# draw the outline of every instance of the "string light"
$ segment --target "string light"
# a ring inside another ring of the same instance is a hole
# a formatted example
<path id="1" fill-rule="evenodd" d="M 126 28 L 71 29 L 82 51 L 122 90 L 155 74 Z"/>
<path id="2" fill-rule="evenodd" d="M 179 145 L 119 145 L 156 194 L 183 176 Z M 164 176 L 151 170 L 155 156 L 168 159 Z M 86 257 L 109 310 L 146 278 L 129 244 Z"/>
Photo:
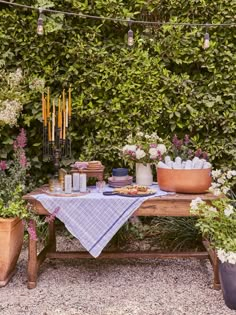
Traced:
<path id="1" fill-rule="evenodd" d="M 42 14 L 43 10 L 41 8 L 39 11 L 39 16 L 37 24 L 37 34 L 39 35 L 43 35 L 44 32 L 43 27 L 43 18 Z"/>
<path id="2" fill-rule="evenodd" d="M 203 50 L 204 48 L 205 50 L 209 48 L 210 44 L 210 38 L 208 30 L 209 26 L 208 22 L 205 26 L 206 26 L 206 32 L 204 36 Z"/>
<path id="3" fill-rule="evenodd" d="M 208 32 L 206 32 L 204 36 L 204 42 L 203 47 L 204 49 L 208 49 L 210 45 L 210 37 Z"/>
<path id="4" fill-rule="evenodd" d="M 129 24 L 128 39 L 128 45 L 129 47 L 133 46 L 134 42 L 134 34 L 131 28 L 132 22 L 130 19 Z"/>

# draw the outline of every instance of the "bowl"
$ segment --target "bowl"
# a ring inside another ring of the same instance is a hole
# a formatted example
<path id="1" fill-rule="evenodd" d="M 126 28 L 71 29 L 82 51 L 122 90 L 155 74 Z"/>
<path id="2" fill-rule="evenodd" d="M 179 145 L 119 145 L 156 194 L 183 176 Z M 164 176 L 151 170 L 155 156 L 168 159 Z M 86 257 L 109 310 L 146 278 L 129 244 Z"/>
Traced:
<path id="1" fill-rule="evenodd" d="M 192 170 L 186 169 L 171 169 L 157 168 L 157 181 L 159 186 L 161 190 L 180 193 L 204 193 L 208 190 L 211 185 L 211 168 L 205 169 L 190 169 Z"/>

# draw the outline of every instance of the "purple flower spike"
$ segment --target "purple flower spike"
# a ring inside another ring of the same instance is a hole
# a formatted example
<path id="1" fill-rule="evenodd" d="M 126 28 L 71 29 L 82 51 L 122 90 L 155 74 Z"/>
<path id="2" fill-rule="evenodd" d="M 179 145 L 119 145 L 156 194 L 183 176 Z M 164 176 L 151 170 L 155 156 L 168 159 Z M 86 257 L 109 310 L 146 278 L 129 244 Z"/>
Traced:
<path id="1" fill-rule="evenodd" d="M 190 141 L 190 139 L 188 135 L 186 134 L 184 138 L 184 144 L 187 145 L 188 145 L 188 144 Z"/>
<path id="2" fill-rule="evenodd" d="M 6 161 L 1 160 L 0 163 L 0 170 L 4 171 L 8 168 L 7 167 Z"/>

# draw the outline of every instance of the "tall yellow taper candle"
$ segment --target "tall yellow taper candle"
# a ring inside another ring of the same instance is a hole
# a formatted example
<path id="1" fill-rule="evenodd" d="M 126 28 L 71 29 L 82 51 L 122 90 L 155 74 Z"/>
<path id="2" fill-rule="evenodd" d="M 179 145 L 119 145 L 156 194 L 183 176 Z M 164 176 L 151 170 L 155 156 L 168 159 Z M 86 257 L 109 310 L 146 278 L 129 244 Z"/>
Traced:
<path id="1" fill-rule="evenodd" d="M 44 93 L 42 93 L 42 120 L 44 121 L 45 120 L 44 111 Z"/>
<path id="2" fill-rule="evenodd" d="M 66 104 L 65 93 L 65 89 L 63 89 L 62 100 L 62 104 L 63 110 L 65 113 L 66 108 Z"/>
<path id="3" fill-rule="evenodd" d="M 47 118 L 50 118 L 50 89 L 48 86 L 47 93 Z"/>
<path id="4" fill-rule="evenodd" d="M 68 98 L 69 106 L 68 107 L 69 111 L 68 115 L 69 113 L 69 120 L 71 117 L 71 111 L 72 107 L 71 94 L 71 85 L 70 85 L 68 94 Z"/>
<path id="5" fill-rule="evenodd" d="M 44 117 L 44 127 L 48 126 L 47 125 L 47 104 L 46 106 L 47 102 L 46 104 L 46 98 L 44 98 L 43 101 L 44 107 L 43 105 L 44 109 L 44 115 L 43 113 Z"/>
<path id="6" fill-rule="evenodd" d="M 55 99 L 53 99 L 53 106 L 52 121 L 52 140 L 54 143 L 55 139 Z"/>

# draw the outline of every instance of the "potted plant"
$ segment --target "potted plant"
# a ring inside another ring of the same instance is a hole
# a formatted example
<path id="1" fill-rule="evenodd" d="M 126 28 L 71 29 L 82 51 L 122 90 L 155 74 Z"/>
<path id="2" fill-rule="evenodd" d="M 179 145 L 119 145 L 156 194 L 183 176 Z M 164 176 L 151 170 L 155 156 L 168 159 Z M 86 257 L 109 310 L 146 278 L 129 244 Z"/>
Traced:
<path id="1" fill-rule="evenodd" d="M 23 242 L 24 228 L 22 223 L 22 219 L 29 219 L 29 212 L 24 201 L 21 199 L 26 189 L 26 180 L 27 172 L 30 166 L 25 155 L 26 137 L 24 129 L 21 129 L 20 133 L 13 143 L 13 154 L 12 159 L 6 161 L 1 160 L 0 163 L 0 250 L 0 286 L 3 286 L 7 284 L 14 272 L 17 260 L 19 256 Z"/>
<path id="2" fill-rule="evenodd" d="M 151 164 L 153 164 L 162 159 L 163 153 L 164 155 L 166 151 L 166 147 L 161 138 L 154 132 L 150 135 L 142 132 L 139 129 L 134 135 L 130 134 L 127 138 L 127 144 L 122 148 L 121 152 L 122 158 L 130 163 L 136 162 L 136 183 L 139 185 L 151 185 L 153 181 L 153 177 L 151 168 Z"/>
<path id="3" fill-rule="evenodd" d="M 236 171 L 228 171 L 224 172 L 217 170 L 212 172 L 213 182 L 209 190 L 215 195 L 220 196 L 222 193 L 222 198 L 212 201 L 210 205 L 199 198 L 194 199 L 191 203 L 191 213 L 198 216 L 197 225 L 200 229 L 204 237 L 208 239 L 211 245 L 216 251 L 219 261 L 219 272 L 221 285 L 225 302 L 229 308 L 236 310 L 236 203 L 235 192 L 232 190 L 236 181 Z"/>

